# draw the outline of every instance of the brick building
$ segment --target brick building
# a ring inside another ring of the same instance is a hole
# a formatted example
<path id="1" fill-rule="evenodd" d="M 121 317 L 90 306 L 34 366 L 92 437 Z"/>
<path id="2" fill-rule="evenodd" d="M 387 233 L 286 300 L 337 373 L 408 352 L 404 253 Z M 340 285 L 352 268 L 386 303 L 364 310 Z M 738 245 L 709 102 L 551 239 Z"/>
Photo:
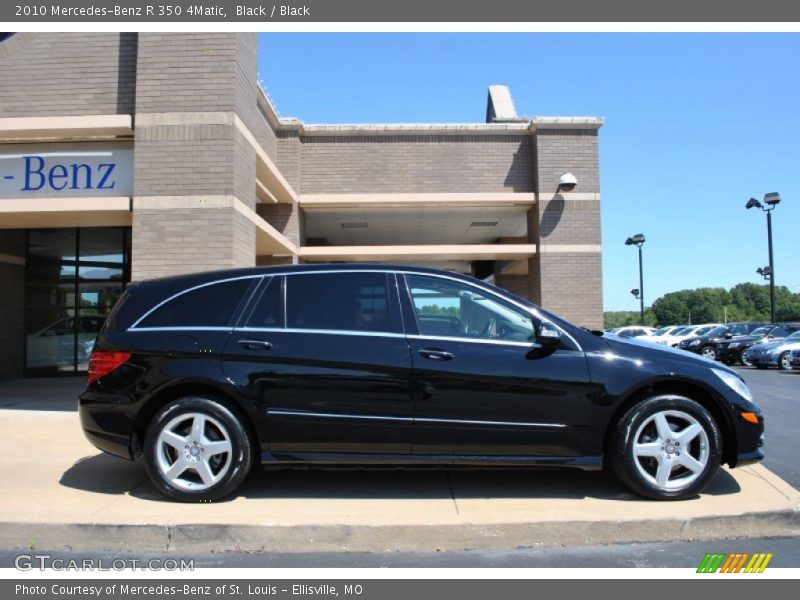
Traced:
<path id="1" fill-rule="evenodd" d="M 506 87 L 490 86 L 484 124 L 316 125 L 279 117 L 257 81 L 257 34 L 228 33 L 200 34 L 124 33 L 73 34 L 19 33 L 0 42 L 0 378 L 84 370 L 96 329 L 126 281 L 194 271 L 291 262 L 364 261 L 423 264 L 470 273 L 526 297 L 580 324 L 602 327 L 599 179 L 597 136 L 602 120 L 582 117 L 518 117 Z M 559 187 L 560 178 L 570 172 L 578 181 L 573 190 Z"/>

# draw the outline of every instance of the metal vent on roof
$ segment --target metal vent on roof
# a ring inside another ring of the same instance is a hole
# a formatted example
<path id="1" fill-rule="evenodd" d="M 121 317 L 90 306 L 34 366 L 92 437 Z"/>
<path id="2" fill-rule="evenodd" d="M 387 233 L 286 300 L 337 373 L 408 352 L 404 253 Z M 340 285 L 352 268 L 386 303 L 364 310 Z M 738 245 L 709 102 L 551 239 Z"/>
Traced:
<path id="1" fill-rule="evenodd" d="M 493 227 L 497 225 L 499 221 L 474 221 L 469 225 L 472 227 Z"/>
<path id="2" fill-rule="evenodd" d="M 347 229 L 352 228 L 354 229 L 359 228 L 367 228 L 368 226 L 366 222 L 344 222 L 340 223 L 341 227 Z"/>

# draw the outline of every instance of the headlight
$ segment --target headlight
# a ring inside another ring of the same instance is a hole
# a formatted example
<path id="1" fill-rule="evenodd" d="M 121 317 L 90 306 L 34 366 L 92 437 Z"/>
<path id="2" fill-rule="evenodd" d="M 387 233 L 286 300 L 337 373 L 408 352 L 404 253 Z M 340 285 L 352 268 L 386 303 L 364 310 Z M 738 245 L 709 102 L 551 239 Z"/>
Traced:
<path id="1" fill-rule="evenodd" d="M 755 402 L 753 396 L 747 385 L 737 375 L 718 369 L 713 368 L 710 370 L 730 388 L 745 399 L 751 402 Z"/>
<path id="2" fill-rule="evenodd" d="M 696 340 L 689 343 L 689 346 L 696 346 L 700 344 L 701 342 L 700 340 Z"/>
<path id="3" fill-rule="evenodd" d="M 731 348 L 736 348 L 740 346 L 740 343 L 736 342 L 729 344 L 730 349 Z"/>

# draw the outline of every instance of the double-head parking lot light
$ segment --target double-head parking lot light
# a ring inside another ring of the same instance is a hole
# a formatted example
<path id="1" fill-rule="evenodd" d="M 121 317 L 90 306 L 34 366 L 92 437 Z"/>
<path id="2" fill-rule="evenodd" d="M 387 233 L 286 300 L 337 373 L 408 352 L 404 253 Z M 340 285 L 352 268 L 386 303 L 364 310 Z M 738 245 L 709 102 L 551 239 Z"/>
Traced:
<path id="1" fill-rule="evenodd" d="M 634 245 L 638 247 L 639 267 L 639 275 L 640 285 L 638 290 L 632 290 L 631 293 L 635 291 L 639 294 L 634 294 L 640 301 L 640 323 L 643 327 L 645 324 L 644 311 L 643 276 L 642 255 L 642 245 L 646 242 L 644 234 L 639 233 L 627 238 L 624 245 Z"/>

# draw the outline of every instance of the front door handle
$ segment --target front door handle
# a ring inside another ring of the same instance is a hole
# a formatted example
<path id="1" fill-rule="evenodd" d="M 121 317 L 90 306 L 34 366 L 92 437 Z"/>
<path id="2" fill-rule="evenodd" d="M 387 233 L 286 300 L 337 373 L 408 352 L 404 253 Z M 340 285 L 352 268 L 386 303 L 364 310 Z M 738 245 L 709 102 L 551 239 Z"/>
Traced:
<path id="1" fill-rule="evenodd" d="M 243 348 L 248 349 L 258 349 L 269 350 L 273 347 L 272 343 L 264 340 L 250 339 L 243 339 L 238 341 L 238 345 Z"/>
<path id="2" fill-rule="evenodd" d="M 452 353 L 444 351 L 439 350 L 427 349 L 419 349 L 418 354 L 424 358 L 432 360 L 445 361 L 453 360 L 454 356 Z"/>

